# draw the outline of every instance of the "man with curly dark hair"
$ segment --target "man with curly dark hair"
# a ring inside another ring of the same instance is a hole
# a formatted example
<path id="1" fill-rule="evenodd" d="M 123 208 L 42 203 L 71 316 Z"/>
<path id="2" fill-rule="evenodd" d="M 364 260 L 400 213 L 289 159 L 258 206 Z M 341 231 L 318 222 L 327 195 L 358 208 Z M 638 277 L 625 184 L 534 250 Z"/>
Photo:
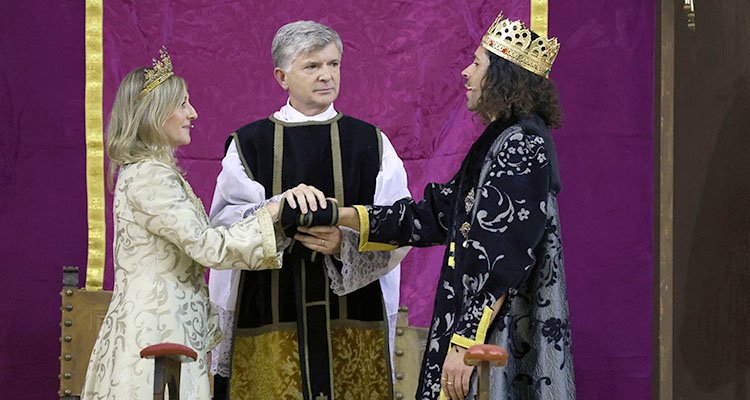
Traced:
<path id="1" fill-rule="evenodd" d="M 557 201 L 560 185 L 556 152 L 548 129 L 561 126 L 561 116 L 556 88 L 549 78 L 549 72 L 559 49 L 558 39 L 548 39 L 529 30 L 521 22 L 506 20 L 501 13 L 484 36 L 471 64 L 461 73 L 465 80 L 468 109 L 476 113 L 488 126 L 471 147 L 458 172 L 445 184 L 432 183 L 425 188 L 423 199 L 418 203 L 409 198 L 401 199 L 392 206 L 358 206 L 340 209 L 340 224 L 360 230 L 360 251 L 404 246 L 447 245 L 417 392 L 417 399 L 457 399 L 474 398 L 476 389 L 474 368 L 463 364 L 463 354 L 469 346 L 481 343 L 495 343 L 505 348 L 510 354 L 508 365 L 491 373 L 491 399 L 575 399 L 575 392 L 568 312 Z"/>

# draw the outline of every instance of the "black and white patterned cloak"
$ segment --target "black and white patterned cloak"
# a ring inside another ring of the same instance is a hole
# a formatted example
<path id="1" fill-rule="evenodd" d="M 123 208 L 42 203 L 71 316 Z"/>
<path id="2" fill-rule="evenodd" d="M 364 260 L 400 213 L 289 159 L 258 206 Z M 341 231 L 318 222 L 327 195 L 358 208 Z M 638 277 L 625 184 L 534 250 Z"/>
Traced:
<path id="1" fill-rule="evenodd" d="M 538 115 L 526 120 L 491 123 L 473 146 L 457 174 L 447 184 L 428 184 L 419 203 L 407 197 L 390 206 L 374 206 L 358 207 L 361 225 L 360 250 L 379 249 L 396 246 L 418 246 L 447 245 L 435 300 L 433 316 L 421 371 L 416 399 L 439 399 L 441 390 L 441 367 L 451 343 L 465 347 L 480 343 L 496 343 L 506 349 L 510 355 L 507 366 L 493 370 L 491 376 L 491 399 L 575 399 L 570 331 L 557 200 L 560 185 L 554 144 L 543 121 Z M 497 316 L 493 316 L 492 306 L 505 294 L 505 300 Z"/>

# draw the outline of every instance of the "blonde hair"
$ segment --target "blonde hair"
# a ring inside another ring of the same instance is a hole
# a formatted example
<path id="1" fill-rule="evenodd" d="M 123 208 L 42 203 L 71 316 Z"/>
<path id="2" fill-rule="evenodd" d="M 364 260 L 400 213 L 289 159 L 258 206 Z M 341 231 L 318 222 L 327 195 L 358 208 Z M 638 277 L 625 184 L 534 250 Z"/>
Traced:
<path id="1" fill-rule="evenodd" d="M 173 75 L 148 93 L 140 95 L 145 81 L 144 68 L 139 68 L 129 73 L 122 81 L 119 87 L 112 108 L 106 138 L 106 148 L 110 163 L 108 178 L 108 185 L 112 190 L 114 177 L 118 169 L 124 165 L 148 159 L 155 159 L 177 168 L 174 155 L 174 150 L 164 132 L 163 128 L 166 121 L 171 117 L 182 102 L 188 86 L 181 77 Z"/>

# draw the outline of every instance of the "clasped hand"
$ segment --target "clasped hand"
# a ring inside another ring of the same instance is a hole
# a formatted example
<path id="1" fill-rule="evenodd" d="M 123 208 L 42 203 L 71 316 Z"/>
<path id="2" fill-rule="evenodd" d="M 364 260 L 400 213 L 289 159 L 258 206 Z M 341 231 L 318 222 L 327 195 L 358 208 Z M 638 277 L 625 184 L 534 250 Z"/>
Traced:
<path id="1" fill-rule="evenodd" d="M 339 228 L 335 226 L 313 226 L 309 227 L 297 226 L 297 233 L 292 236 L 306 247 L 314 251 L 327 255 L 339 254 L 340 250 L 342 238 L 342 234 Z M 320 209 L 324 210 L 328 207 L 327 200 L 323 192 L 312 186 L 300 184 L 299 185 L 286 191 L 283 196 L 287 206 L 293 210 L 298 210 L 302 214 L 314 213 Z M 283 213 L 282 209 L 279 213 Z"/>

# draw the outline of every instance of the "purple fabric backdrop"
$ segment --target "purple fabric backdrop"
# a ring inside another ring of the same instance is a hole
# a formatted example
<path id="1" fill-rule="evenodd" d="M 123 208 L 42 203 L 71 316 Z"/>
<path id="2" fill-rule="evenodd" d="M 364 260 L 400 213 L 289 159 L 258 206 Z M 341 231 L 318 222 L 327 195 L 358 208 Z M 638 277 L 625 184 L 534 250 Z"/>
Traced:
<path id="1" fill-rule="evenodd" d="M 59 341 L 60 295 L 63 265 L 85 265 L 87 236 L 86 214 L 84 116 L 84 8 L 82 2 L 57 2 L 26 1 L 0 5 L 0 22 L 0 220 L 4 221 L 0 233 L 0 256 L 4 284 L 0 296 L 0 398 L 52 399 L 56 395 L 60 347 Z"/>
<path id="2" fill-rule="evenodd" d="M 287 0 L 254 4 L 237 1 L 169 1 L 123 2 L 105 1 L 105 116 L 109 110 L 118 82 L 130 69 L 145 65 L 163 43 L 170 49 L 177 73 L 188 79 L 192 101 L 199 113 L 192 144 L 179 152 L 181 161 L 197 194 L 209 206 L 226 135 L 245 123 L 271 114 L 287 99 L 273 79 L 269 44 L 278 26 L 297 19 L 315 19 L 340 32 L 344 43 L 341 97 L 335 104 L 339 110 L 379 125 L 388 134 L 406 165 L 413 195 L 418 199 L 426 182 L 448 180 L 481 127 L 467 110 L 460 75 L 482 35 L 499 10 L 528 22 L 528 1 L 441 0 L 397 3 L 354 0 L 348 2 Z M 561 39 L 562 49 L 553 71 L 565 113 L 564 127 L 555 133 L 564 188 L 560 200 L 572 323 L 577 384 L 580 399 L 650 398 L 652 362 L 652 139 L 654 0 L 607 4 L 594 0 L 550 4 L 550 32 Z M 0 330 L 0 382 L 10 397 L 51 398 L 57 389 L 60 279 L 62 265 L 86 265 L 86 214 L 84 164 L 83 86 L 84 82 L 83 5 L 40 7 L 26 1 L 0 16 L 0 86 L 9 93 L 1 98 L 0 212 L 11 228 L 2 230 L 0 246 L 10 286 L 0 294 L 3 321 Z M 428 325 L 442 249 L 413 251 L 403 265 L 402 304 L 409 307 L 411 325 Z M 105 287 L 112 285 L 111 256 L 108 252 Z M 108 200 L 108 237 L 111 244 L 111 208 Z"/>

